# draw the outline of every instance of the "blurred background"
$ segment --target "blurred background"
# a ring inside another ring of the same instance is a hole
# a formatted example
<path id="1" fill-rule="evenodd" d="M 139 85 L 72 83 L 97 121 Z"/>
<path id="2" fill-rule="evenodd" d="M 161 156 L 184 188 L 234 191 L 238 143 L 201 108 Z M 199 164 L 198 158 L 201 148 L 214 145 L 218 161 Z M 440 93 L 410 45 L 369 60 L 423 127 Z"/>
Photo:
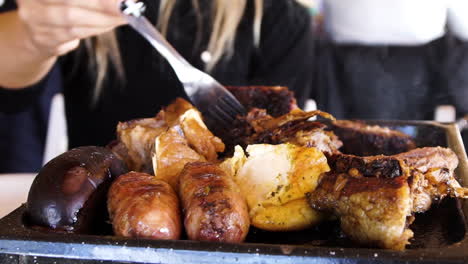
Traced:
<path id="1" fill-rule="evenodd" d="M 307 106 L 308 110 L 315 108 L 326 111 L 342 119 L 380 119 L 435 120 L 443 122 L 459 122 L 462 126 L 466 124 L 463 118 L 468 114 L 468 1 L 414 0 L 377 1 L 373 0 L 297 0 L 308 9 L 312 18 L 311 33 L 314 37 L 314 66 L 309 72 L 315 76 Z M 47 82 L 46 92 L 26 110 L 20 113 L 0 113 L 0 151 L 3 155 L 0 160 L 0 173 L 21 172 L 36 172 L 46 162 L 67 149 L 66 126 L 60 74 L 58 70 L 54 70 Z M 468 133 L 463 132 L 466 141 Z"/>

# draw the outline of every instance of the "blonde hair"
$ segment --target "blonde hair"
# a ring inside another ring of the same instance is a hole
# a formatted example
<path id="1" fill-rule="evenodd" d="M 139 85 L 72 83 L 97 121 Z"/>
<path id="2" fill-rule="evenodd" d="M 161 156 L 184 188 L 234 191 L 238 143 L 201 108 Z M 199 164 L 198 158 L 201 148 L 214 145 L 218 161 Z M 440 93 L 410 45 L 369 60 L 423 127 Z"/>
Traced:
<path id="1" fill-rule="evenodd" d="M 210 72 L 223 56 L 230 58 L 234 52 L 234 47 L 237 29 L 243 17 L 248 0 L 213 0 L 210 29 L 211 33 L 208 45 L 207 50 L 211 55 L 211 59 L 205 64 L 205 70 Z M 94 101 L 98 98 L 101 91 L 103 82 L 110 62 L 117 71 L 119 77 L 124 78 L 124 73 L 115 33 L 113 31 L 85 41 L 85 44 L 95 69 L 97 70 L 94 94 Z M 161 0 L 160 4 L 158 20 L 156 24 L 163 35 L 167 35 L 170 18 L 173 12 L 177 0 Z M 253 25 L 254 43 L 257 47 L 260 41 L 261 23 L 263 15 L 263 0 L 253 0 L 255 7 L 254 20 Z M 199 0 L 191 0 L 196 14 L 196 22 L 198 29 L 197 37 L 198 42 L 202 31 L 202 15 Z"/>

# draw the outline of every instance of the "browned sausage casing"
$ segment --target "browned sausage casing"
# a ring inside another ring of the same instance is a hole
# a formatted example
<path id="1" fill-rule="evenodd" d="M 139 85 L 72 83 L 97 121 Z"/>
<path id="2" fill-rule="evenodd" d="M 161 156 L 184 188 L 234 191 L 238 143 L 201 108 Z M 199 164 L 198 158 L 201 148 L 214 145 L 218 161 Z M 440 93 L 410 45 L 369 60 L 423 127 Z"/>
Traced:
<path id="1" fill-rule="evenodd" d="M 224 171 L 215 164 L 209 163 L 195 162 L 186 165 L 180 176 L 180 186 L 179 191 L 185 215 L 184 222 L 185 228 L 189 239 L 194 240 L 229 242 L 242 242 L 248 233 L 250 222 L 246 202 L 241 196 L 235 183 Z"/>
<path id="2" fill-rule="evenodd" d="M 112 221 L 114 233 L 121 236 L 160 239 L 179 239 L 181 231 L 181 217 L 178 198 L 175 192 L 169 184 L 163 181 L 155 179 L 154 176 L 144 173 L 130 172 L 119 177 L 112 185 L 108 194 L 108 208 L 111 221 Z"/>

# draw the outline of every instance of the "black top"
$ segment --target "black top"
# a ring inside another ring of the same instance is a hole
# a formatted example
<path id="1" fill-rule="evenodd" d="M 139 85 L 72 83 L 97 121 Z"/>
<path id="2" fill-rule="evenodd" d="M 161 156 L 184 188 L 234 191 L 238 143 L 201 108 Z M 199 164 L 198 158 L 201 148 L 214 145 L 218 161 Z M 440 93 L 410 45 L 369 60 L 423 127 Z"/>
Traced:
<path id="1" fill-rule="evenodd" d="M 95 105 L 91 104 L 94 85 L 94 69 L 90 67 L 86 53 L 82 47 L 59 60 L 59 66 L 63 74 L 63 82 L 70 147 L 86 145 L 105 145 L 115 138 L 115 129 L 118 121 L 154 116 L 162 106 L 167 105 L 177 97 L 185 97 L 184 92 L 169 64 L 139 35 L 127 25 L 116 29 L 125 72 L 125 82 L 118 79 L 114 70 L 110 69 L 107 75 L 101 96 Z M 300 105 L 304 102 L 308 96 L 312 80 L 311 69 L 313 58 L 309 12 L 293 0 L 265 0 L 264 15 L 262 23 L 260 48 L 256 48 L 253 43 L 253 1 L 248 1 L 246 13 L 239 27 L 232 58 L 223 58 L 211 73 L 217 80 L 226 85 L 286 85 L 295 92 Z M 203 69 L 204 65 L 200 56 L 207 46 L 209 30 L 204 26 L 200 43 L 196 45 L 196 30 L 195 15 L 189 1 L 179 1 L 170 23 L 168 40 L 189 62 L 199 69 Z M 40 93 L 43 86 L 41 83 L 22 91 L 13 91 L 0 89 L 0 111 L 18 111 Z M 157 20 L 158 1 L 148 1 L 146 13 L 153 22 Z M 205 13 L 203 25 L 209 25 L 209 17 Z M 212 0 L 203 0 L 208 5 Z"/>

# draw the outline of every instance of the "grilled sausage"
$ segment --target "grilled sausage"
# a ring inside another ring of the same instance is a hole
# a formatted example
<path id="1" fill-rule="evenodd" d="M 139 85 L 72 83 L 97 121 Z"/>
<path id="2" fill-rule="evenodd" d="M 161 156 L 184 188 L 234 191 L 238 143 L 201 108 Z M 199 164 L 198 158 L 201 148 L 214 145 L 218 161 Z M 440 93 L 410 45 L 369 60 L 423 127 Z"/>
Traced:
<path id="1" fill-rule="evenodd" d="M 208 241 L 231 242 L 242 242 L 245 238 L 248 232 L 250 223 L 246 202 L 241 196 L 237 186 L 233 180 L 220 168 L 216 165 L 209 163 L 195 162 L 186 165 L 180 176 L 180 185 L 179 192 L 185 214 L 184 225 L 189 239 L 193 240 Z"/>
<path id="2" fill-rule="evenodd" d="M 119 177 L 112 185 L 108 194 L 108 209 L 114 232 L 116 235 L 128 237 L 136 237 L 158 239 L 179 239 L 181 231 L 181 222 L 179 204 L 177 196 L 170 185 L 164 181 L 158 180 L 153 176 L 143 173 L 131 172 Z"/>

